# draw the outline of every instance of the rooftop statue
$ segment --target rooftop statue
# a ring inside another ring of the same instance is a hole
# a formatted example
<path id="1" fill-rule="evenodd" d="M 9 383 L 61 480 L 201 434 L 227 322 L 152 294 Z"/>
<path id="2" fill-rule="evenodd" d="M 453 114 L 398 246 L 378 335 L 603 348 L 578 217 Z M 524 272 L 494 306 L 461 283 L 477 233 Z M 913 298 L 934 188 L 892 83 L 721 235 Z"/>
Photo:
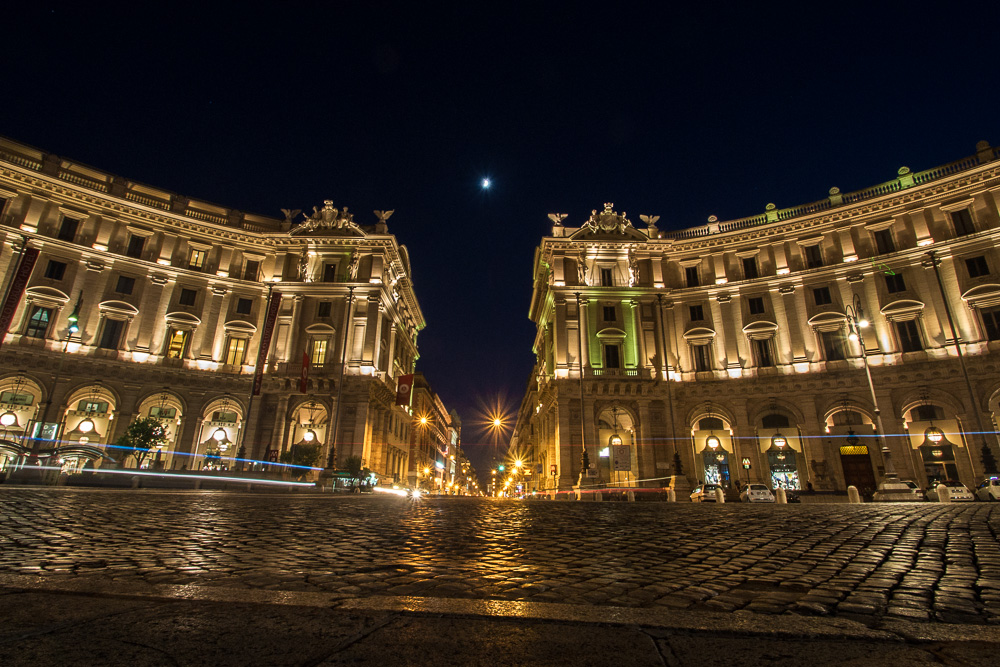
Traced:
<path id="1" fill-rule="evenodd" d="M 605 203 L 603 211 L 599 213 L 595 210 L 593 210 L 590 217 L 581 228 L 594 233 L 602 232 L 605 233 L 614 233 L 625 234 L 625 230 L 632 227 L 632 223 L 627 219 L 625 211 L 619 214 L 613 211 L 614 203 Z"/>

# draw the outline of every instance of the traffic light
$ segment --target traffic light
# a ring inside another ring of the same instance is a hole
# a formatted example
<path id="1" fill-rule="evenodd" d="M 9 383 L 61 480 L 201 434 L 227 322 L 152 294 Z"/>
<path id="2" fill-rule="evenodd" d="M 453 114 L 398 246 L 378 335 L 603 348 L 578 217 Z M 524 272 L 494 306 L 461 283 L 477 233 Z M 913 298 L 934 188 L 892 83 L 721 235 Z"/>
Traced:
<path id="1" fill-rule="evenodd" d="M 69 332 L 74 334 L 79 331 L 78 321 L 79 319 L 79 310 L 82 298 L 82 294 L 78 299 L 72 312 L 68 317 L 69 327 L 68 326 Z"/>
<path id="2" fill-rule="evenodd" d="M 503 472 L 505 470 L 505 466 L 502 464 L 498 466 L 498 470 L 501 472 Z"/>

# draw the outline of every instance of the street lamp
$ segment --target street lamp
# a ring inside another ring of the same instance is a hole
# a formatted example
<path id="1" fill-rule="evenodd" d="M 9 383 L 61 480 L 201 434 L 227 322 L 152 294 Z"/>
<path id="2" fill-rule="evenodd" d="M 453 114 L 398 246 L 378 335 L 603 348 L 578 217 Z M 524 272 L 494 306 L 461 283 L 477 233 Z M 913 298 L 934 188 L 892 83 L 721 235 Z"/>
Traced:
<path id="1" fill-rule="evenodd" d="M 881 440 L 881 452 L 883 460 L 885 479 L 895 479 L 897 475 L 891 460 L 891 455 L 885 435 L 886 431 L 883 426 L 871 375 L 862 329 L 869 327 L 869 321 L 865 318 L 861 298 L 854 293 L 852 304 L 845 307 L 848 326 L 849 339 L 859 343 L 877 425 Z"/>

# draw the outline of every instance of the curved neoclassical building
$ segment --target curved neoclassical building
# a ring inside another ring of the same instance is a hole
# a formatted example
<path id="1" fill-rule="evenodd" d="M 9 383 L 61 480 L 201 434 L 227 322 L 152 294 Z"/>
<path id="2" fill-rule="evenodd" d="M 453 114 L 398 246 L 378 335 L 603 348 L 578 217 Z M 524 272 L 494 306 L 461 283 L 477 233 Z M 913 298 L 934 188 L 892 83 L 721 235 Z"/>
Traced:
<path id="1" fill-rule="evenodd" d="M 874 489 L 889 464 L 900 476 L 924 486 L 936 480 L 958 479 L 970 486 L 979 482 L 997 455 L 995 419 L 1000 409 L 1000 152 L 981 141 L 972 157 L 919 173 L 902 168 L 894 180 L 857 192 L 830 191 L 828 199 L 785 210 L 769 205 L 761 215 L 678 231 L 658 231 L 655 217 L 644 216 L 641 230 L 609 203 L 576 226 L 562 214 L 549 215 L 555 225 L 536 251 L 530 316 L 537 326 L 535 370 L 520 410 L 513 445 L 533 460 L 532 490 L 566 489 L 579 482 L 583 449 L 591 465 L 584 484 L 662 485 L 673 472 L 675 451 L 688 482 L 764 482 L 770 485 L 821 490 Z M 887 438 L 876 438 L 879 416 Z M 865 360 L 870 367 L 874 399 L 866 375 Z"/>
<path id="2" fill-rule="evenodd" d="M 187 470 L 240 467 L 233 457 L 275 462 L 295 444 L 320 443 L 318 466 L 341 466 L 352 454 L 383 479 L 404 481 L 415 476 L 417 462 L 411 461 L 412 407 L 396 405 L 397 379 L 413 372 L 418 355 L 417 337 L 425 322 L 413 289 L 408 253 L 387 230 L 388 212 L 377 212 L 370 225 L 356 222 L 352 213 L 327 201 L 307 215 L 285 210 L 285 220 L 242 213 L 132 182 L 9 140 L 0 140 L 0 269 L 9 288 L 22 254 L 39 253 L 0 351 L 0 471 L 35 450 L 55 451 L 66 470 L 119 457 L 110 447 L 134 418 L 154 416 L 167 425 L 169 442 L 146 465 Z M 422 450 L 420 465 L 435 467 L 440 485 L 461 465 L 456 424 L 442 408 L 434 447 Z M 260 376 L 259 394 L 252 395 L 257 370 Z"/>

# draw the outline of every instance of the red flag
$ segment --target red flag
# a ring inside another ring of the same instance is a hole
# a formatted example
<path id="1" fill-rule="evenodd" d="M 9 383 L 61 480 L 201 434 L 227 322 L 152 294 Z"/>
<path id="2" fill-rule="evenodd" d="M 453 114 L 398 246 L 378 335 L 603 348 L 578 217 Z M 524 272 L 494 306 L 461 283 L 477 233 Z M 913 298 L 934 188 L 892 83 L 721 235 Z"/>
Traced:
<path id="1" fill-rule="evenodd" d="M 266 317 L 263 330 L 255 368 L 255 374 L 252 394 L 256 396 L 260 394 L 262 385 L 264 368 L 268 354 L 272 335 L 277 316 L 280 308 L 281 296 L 280 292 L 274 292 L 271 299 L 269 308 Z"/>
<path id="2" fill-rule="evenodd" d="M 16 310 L 19 305 L 29 279 L 39 254 L 38 248 L 27 247 L 23 252 L 16 272 L 8 290 L 7 297 L 0 312 L 0 345 L 6 336 Z"/>
<path id="3" fill-rule="evenodd" d="M 308 353 L 304 352 L 303 354 L 299 388 L 300 393 L 307 393 L 308 379 L 310 360 Z"/>
<path id="4" fill-rule="evenodd" d="M 413 378 L 413 374 L 408 374 L 399 376 L 397 385 L 396 400 L 396 405 L 405 406 L 409 406 L 411 401 Z"/>

